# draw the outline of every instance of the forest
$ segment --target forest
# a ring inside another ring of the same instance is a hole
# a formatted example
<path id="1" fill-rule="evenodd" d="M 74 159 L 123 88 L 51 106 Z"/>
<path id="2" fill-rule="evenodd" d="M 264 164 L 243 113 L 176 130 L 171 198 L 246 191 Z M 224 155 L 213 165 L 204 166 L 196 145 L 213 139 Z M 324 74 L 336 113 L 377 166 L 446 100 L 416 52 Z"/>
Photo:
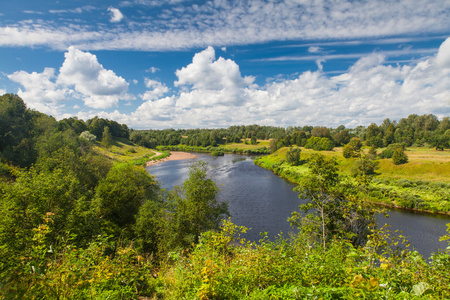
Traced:
<path id="1" fill-rule="evenodd" d="M 371 175 L 364 166 L 352 182 L 339 171 L 339 161 L 318 151 L 340 146 L 347 147 L 349 159 L 359 153 L 362 143 L 374 149 L 396 145 L 430 147 L 442 151 L 449 148 L 450 124 L 448 116 L 440 120 L 434 115 L 412 115 L 397 122 L 386 119 L 382 124 L 350 129 L 341 126 L 336 129 L 310 126 L 281 128 L 266 126 L 232 126 L 226 129 L 133 130 L 117 122 L 96 117 L 87 121 L 71 118 L 60 120 L 27 108 L 22 99 L 12 93 L 0 96 L 0 245 L 0 298 L 7 299 L 448 299 L 450 295 L 450 246 L 426 259 L 411 248 L 404 236 L 385 227 L 377 228 L 373 218 L 381 209 L 371 204 L 360 190 L 367 191 Z M 291 153 L 282 156 L 289 166 L 299 164 L 308 171 L 299 179 L 298 194 L 311 199 L 292 214 L 288 221 L 299 233 L 271 240 L 262 232 L 259 243 L 246 240 L 240 236 L 249 229 L 230 222 L 227 204 L 217 200 L 219 188 L 208 175 L 208 164 L 201 162 L 194 164 L 182 185 L 166 191 L 141 165 L 112 159 L 102 153 L 120 142 L 130 143 L 135 151 L 141 146 L 154 149 L 158 146 L 216 147 L 230 143 L 257 145 L 260 140 L 269 140 L 266 151 L 274 153 L 283 149 Z M 311 149 L 311 153 L 301 161 L 299 152 L 293 145 Z M 450 240 L 450 223 L 448 233 L 442 240 Z M 392 158 L 400 146 L 394 146 Z"/>

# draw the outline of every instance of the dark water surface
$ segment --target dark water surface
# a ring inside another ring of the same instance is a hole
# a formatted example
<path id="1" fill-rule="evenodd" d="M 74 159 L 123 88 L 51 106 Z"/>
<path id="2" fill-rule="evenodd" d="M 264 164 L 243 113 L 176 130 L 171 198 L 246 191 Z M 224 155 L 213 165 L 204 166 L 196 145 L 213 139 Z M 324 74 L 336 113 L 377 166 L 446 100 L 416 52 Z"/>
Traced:
<path id="1" fill-rule="evenodd" d="M 273 238 L 282 232 L 286 235 L 293 230 L 287 221 L 292 211 L 297 210 L 299 205 L 306 201 L 298 198 L 298 193 L 293 191 L 295 185 L 275 175 L 269 171 L 254 165 L 252 157 L 241 155 L 226 155 L 222 157 L 214 157 L 208 154 L 197 154 L 198 158 L 194 159 L 166 162 L 152 166 L 146 169 L 161 183 L 162 188 L 170 189 L 175 185 L 181 185 L 188 176 L 189 168 L 191 164 L 200 160 L 208 162 L 209 168 L 209 174 L 220 189 L 219 200 L 228 202 L 232 221 L 237 225 L 242 225 L 252 229 L 245 237 L 253 241 L 260 240 L 259 232 L 268 232 L 269 237 Z M 436 217 L 429 215 L 417 214 L 401 211 L 390 211 L 388 220 L 383 216 L 379 216 L 379 225 L 386 223 L 391 225 L 391 230 L 403 230 L 403 235 L 407 236 L 413 247 L 426 257 L 440 249 L 445 249 L 447 244 L 439 241 L 439 237 L 446 234 L 446 223 L 450 222 L 449 218 Z"/>

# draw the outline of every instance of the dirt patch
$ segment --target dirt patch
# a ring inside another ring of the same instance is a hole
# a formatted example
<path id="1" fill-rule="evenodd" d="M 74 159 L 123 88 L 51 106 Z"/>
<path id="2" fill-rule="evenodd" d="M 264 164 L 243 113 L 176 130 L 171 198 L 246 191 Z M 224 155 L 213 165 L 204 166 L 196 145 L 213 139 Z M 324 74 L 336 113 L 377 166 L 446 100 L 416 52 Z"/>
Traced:
<path id="1" fill-rule="evenodd" d="M 167 161 L 183 160 L 188 159 L 196 158 L 198 156 L 197 155 L 185 152 L 171 152 L 170 156 L 160 160 L 151 161 L 147 162 L 146 167 L 161 163 Z M 156 153 L 156 157 L 158 155 L 161 155 L 161 153 Z"/>

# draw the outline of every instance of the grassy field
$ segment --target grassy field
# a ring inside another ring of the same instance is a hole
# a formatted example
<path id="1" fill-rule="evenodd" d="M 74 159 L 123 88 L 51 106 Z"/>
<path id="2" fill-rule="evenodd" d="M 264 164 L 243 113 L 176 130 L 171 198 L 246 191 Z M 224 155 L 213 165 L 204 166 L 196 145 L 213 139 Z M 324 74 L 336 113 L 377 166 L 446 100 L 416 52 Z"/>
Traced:
<path id="1" fill-rule="evenodd" d="M 95 151 L 104 155 L 115 161 L 120 162 L 126 162 L 144 165 L 146 161 L 149 161 L 156 157 L 157 153 L 153 150 L 140 146 L 136 145 L 125 139 L 115 139 L 115 140 L 112 146 L 107 148 L 98 142 L 94 147 Z"/>
<path id="2" fill-rule="evenodd" d="M 379 164 L 371 184 L 359 195 L 373 202 L 409 209 L 415 209 L 424 211 L 450 213 L 450 150 L 438 151 L 428 148 L 408 148 L 406 152 L 409 158 L 409 163 L 401 165 L 394 165 L 391 159 L 380 159 Z M 285 156 L 289 148 L 285 147 L 268 156 L 262 157 L 256 160 L 257 164 L 293 182 L 298 183 L 302 176 L 308 169 L 305 163 L 310 155 L 316 151 L 302 148 L 301 159 L 302 163 L 298 166 L 291 166 L 285 163 Z M 336 148 L 332 151 L 320 151 L 323 155 L 336 157 L 341 175 L 350 177 L 350 171 L 357 159 L 344 159 L 341 148 Z M 369 149 L 363 149 L 367 153 Z M 380 153 L 382 149 L 377 151 Z"/>

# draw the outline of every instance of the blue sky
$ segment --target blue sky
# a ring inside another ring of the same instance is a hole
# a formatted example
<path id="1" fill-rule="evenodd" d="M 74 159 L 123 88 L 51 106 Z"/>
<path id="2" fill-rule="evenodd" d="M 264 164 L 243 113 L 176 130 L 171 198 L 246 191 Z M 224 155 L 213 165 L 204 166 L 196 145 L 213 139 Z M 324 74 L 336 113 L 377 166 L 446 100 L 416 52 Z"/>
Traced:
<path id="1" fill-rule="evenodd" d="M 337 127 L 342 124 L 350 128 L 375 122 L 379 124 L 386 118 L 397 120 L 410 114 L 434 114 L 441 118 L 450 114 L 450 0 L 349 1 L 337 0 L 247 0 L 225 0 L 203 1 L 185 0 L 71 1 L 37 0 L 33 1 L 18 0 L 4 2 L 0 8 L 0 93 L 15 93 L 22 97 L 29 107 L 59 118 L 76 116 L 84 120 L 96 116 L 115 120 L 136 129 L 155 128 L 214 128 L 245 124 L 288 126 L 316 125 Z"/>

